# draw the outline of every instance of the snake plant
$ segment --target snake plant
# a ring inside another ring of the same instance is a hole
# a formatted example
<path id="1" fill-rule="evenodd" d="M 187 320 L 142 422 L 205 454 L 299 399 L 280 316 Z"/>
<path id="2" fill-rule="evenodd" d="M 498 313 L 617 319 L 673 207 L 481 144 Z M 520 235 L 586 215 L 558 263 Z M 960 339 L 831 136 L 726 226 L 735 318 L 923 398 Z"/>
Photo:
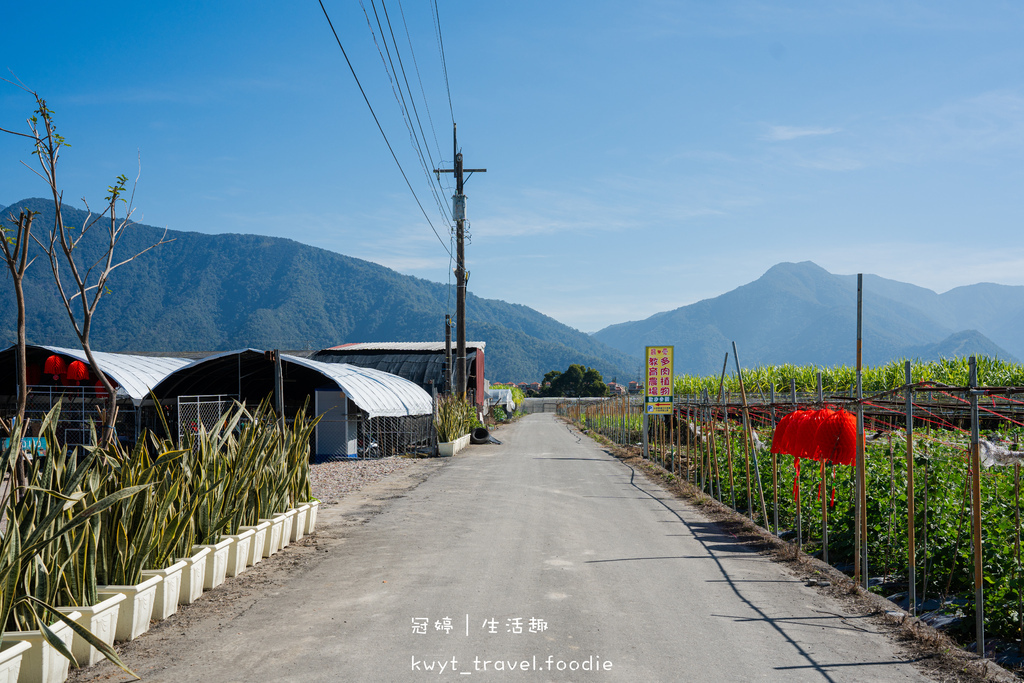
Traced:
<path id="1" fill-rule="evenodd" d="M 57 441 L 55 427 L 60 408 L 58 403 L 42 421 L 41 431 L 47 443 L 47 457 L 35 459 L 29 473 L 29 485 L 20 491 L 10 492 L 0 499 L 0 511 L 7 522 L 0 539 L 0 619 L 7 630 L 39 630 L 46 641 L 64 657 L 75 663 L 73 653 L 46 623 L 55 618 L 63 622 L 121 668 L 130 673 L 113 649 L 101 639 L 60 612 L 55 606 L 69 604 L 95 604 L 95 562 L 96 540 L 99 532 L 98 517 L 112 506 L 138 493 L 142 487 L 129 487 L 97 499 L 93 480 L 96 452 L 70 453 Z M 22 425 L 16 420 L 12 426 L 10 442 L 0 452 L 0 472 L 12 476 L 21 444 Z"/>

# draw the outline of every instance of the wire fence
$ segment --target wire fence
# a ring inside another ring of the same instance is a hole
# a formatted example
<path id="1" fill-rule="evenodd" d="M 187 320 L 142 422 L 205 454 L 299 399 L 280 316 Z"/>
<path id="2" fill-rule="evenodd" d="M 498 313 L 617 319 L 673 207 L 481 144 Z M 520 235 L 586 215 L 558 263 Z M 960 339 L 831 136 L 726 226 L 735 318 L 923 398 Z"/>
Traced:
<path id="1" fill-rule="evenodd" d="M 41 421 L 57 403 L 61 404 L 60 417 L 56 425 L 56 433 L 61 443 L 73 447 L 83 447 L 94 443 L 90 434 L 98 430 L 107 407 L 107 394 L 103 389 L 89 386 L 31 386 L 26 405 L 26 419 L 29 425 L 29 436 L 37 436 Z M 115 437 L 123 444 L 130 445 L 136 441 L 138 430 L 138 412 L 130 401 L 119 401 L 115 427 Z M 8 423 L 17 414 L 17 399 L 13 398 L 0 408 L 0 412 Z"/>
<path id="2" fill-rule="evenodd" d="M 787 396 L 729 394 L 676 397 L 672 416 L 651 416 L 646 423 L 646 453 L 651 460 L 775 534 L 840 569 L 932 625 L 943 628 L 979 649 L 1024 652 L 1024 571 L 1021 564 L 1020 469 L 1024 456 L 1024 387 L 951 387 L 932 382 L 908 383 L 902 387 L 856 400 L 854 390 L 835 394 L 789 392 Z M 861 476 L 857 467 L 793 457 L 772 447 L 776 424 L 786 415 L 799 411 L 825 408 L 863 414 Z M 645 444 L 643 397 L 625 397 L 590 403 L 562 402 L 558 413 L 616 443 L 633 447 Z M 864 481 L 860 507 L 857 500 L 858 480 Z"/>
<path id="3" fill-rule="evenodd" d="M 116 438 L 126 448 L 131 448 L 147 430 L 185 445 L 202 428 L 211 429 L 224 417 L 235 403 L 235 397 L 227 395 L 210 396 L 189 396 L 167 401 L 158 407 L 149 403 L 138 406 L 127 400 L 119 400 L 115 431 Z M 343 416 L 351 428 L 353 449 L 339 447 L 334 455 L 322 456 L 317 459 L 372 458 L 410 454 L 432 454 L 437 446 L 432 414 L 370 418 L 366 413 L 357 412 Z M 90 446 L 95 442 L 91 435 L 102 422 L 101 411 L 106 410 L 106 395 L 103 390 L 91 387 L 76 387 L 32 386 L 29 392 L 26 414 L 29 430 L 27 436 L 35 436 L 43 418 L 59 402 L 61 407 L 56 426 L 56 433 L 61 443 L 73 448 Z M 17 412 L 16 399 L 0 404 L 0 416 L 9 422 Z"/>

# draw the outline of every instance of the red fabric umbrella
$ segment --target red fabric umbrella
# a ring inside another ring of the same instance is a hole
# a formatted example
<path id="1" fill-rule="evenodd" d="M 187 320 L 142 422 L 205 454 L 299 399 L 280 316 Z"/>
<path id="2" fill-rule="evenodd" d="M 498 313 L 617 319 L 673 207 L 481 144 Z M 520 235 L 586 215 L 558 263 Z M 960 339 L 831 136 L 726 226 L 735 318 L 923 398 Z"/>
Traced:
<path id="1" fill-rule="evenodd" d="M 89 370 L 86 364 L 78 360 L 73 360 L 67 368 L 66 374 L 68 379 L 77 381 L 86 380 L 89 376 Z"/>

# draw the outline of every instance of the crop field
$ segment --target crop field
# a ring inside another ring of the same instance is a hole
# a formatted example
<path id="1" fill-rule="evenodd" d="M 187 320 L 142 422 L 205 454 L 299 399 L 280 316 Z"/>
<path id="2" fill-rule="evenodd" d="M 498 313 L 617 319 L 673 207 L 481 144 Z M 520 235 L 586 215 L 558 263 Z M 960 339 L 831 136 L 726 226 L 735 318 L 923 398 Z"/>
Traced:
<path id="1" fill-rule="evenodd" d="M 866 548 L 865 577 L 870 588 L 971 646 L 977 634 L 971 444 L 971 392 L 967 359 L 915 364 L 908 384 L 904 363 L 864 370 L 863 383 Z M 774 426 L 787 414 L 799 410 L 828 408 L 856 414 L 855 372 L 850 368 L 780 366 L 743 371 L 746 402 L 740 394 L 739 377 L 675 377 L 675 415 L 651 418 L 648 430 L 649 457 L 754 521 L 852 576 L 855 565 L 855 467 L 772 452 Z M 987 651 L 1019 652 L 1024 621 L 1024 573 L 1021 560 L 1020 462 L 1024 454 L 1024 367 L 983 358 L 978 360 L 976 388 L 981 471 L 978 483 L 985 643 Z M 580 424 L 622 445 L 638 445 L 643 437 L 642 399 L 619 398 L 592 405 L 566 405 L 562 411 Z M 911 566 L 917 603 L 909 605 Z M 908 459 L 908 424 L 912 456 Z M 913 419 L 906 418 L 909 399 Z"/>

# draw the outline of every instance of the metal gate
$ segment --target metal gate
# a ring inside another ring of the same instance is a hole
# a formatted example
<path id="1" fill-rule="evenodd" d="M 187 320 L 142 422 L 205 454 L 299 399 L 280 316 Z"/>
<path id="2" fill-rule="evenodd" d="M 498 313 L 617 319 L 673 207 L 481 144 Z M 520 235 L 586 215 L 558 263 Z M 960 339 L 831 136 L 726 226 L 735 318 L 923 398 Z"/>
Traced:
<path id="1" fill-rule="evenodd" d="M 197 395 L 195 396 L 179 396 L 177 401 L 178 435 L 179 447 L 187 443 L 189 438 L 194 438 L 199 432 L 200 426 L 209 431 L 215 428 L 221 419 L 236 402 L 236 395 Z"/>

